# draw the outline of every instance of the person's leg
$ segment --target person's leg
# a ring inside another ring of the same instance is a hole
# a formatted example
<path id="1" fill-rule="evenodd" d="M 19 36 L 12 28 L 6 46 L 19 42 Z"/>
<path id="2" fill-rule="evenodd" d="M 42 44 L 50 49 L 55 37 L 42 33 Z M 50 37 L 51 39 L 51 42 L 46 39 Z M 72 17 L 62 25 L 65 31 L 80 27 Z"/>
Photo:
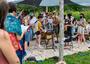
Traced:
<path id="1" fill-rule="evenodd" d="M 81 38 L 79 33 L 78 38 L 78 45 L 81 41 Z"/>
<path id="2" fill-rule="evenodd" d="M 27 50 L 28 48 L 28 44 L 25 40 L 24 47 L 24 49 Z"/>
<path id="3" fill-rule="evenodd" d="M 79 33 L 78 38 L 78 48 L 82 47 L 80 46 L 81 44 L 81 35 Z"/>
<path id="4" fill-rule="evenodd" d="M 29 47 L 29 42 L 27 42 L 27 46 Z"/>
<path id="5" fill-rule="evenodd" d="M 85 36 L 86 35 L 82 34 L 82 40 L 84 41 L 81 41 L 85 43 Z"/>
<path id="6" fill-rule="evenodd" d="M 57 39 L 58 43 L 59 42 L 58 38 L 59 38 L 60 26 L 58 23 L 58 28 Z"/>
<path id="7" fill-rule="evenodd" d="M 36 35 L 36 42 L 38 45 L 38 35 Z"/>
<path id="8" fill-rule="evenodd" d="M 59 38 L 59 34 L 56 35 L 57 39 L 57 43 L 59 43 L 58 36 Z"/>
<path id="9" fill-rule="evenodd" d="M 25 58 L 26 53 L 25 49 L 26 51 L 26 45 L 24 45 L 28 43 L 25 41 L 25 34 L 22 39 L 22 45 L 21 43 L 22 50 L 18 50 L 20 60 L 20 64 L 22 64 L 23 60 L 24 56 Z"/>
<path id="10" fill-rule="evenodd" d="M 20 64 L 22 64 L 22 54 L 20 57 Z"/>
<path id="11" fill-rule="evenodd" d="M 81 33 L 80 38 L 80 42 L 82 45 L 83 41 L 83 37 Z"/>
<path id="12" fill-rule="evenodd" d="M 41 35 L 42 34 L 38 35 L 38 43 L 40 47 L 41 39 Z"/>
<path id="13" fill-rule="evenodd" d="M 36 38 L 36 42 L 39 46 L 40 45 L 41 39 L 41 35 L 37 35 Z"/>
<path id="14" fill-rule="evenodd" d="M 28 42 L 28 48 L 30 45 L 30 43 L 33 37 L 33 33 L 31 28 L 30 28 L 28 36 L 29 36 L 28 39 L 29 37 Z"/>
<path id="15" fill-rule="evenodd" d="M 16 53 L 20 61 L 20 64 L 22 64 L 22 52 L 19 50 L 17 50 Z"/>

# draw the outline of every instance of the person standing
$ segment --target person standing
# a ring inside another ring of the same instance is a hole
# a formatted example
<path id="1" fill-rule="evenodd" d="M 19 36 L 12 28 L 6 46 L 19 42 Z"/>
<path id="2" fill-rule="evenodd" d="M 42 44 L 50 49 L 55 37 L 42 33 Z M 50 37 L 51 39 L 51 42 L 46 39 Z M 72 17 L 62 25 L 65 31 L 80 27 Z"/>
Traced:
<path id="1" fill-rule="evenodd" d="M 25 32 L 22 33 L 21 26 L 21 24 L 17 17 L 16 9 L 16 5 L 15 4 L 10 2 L 9 5 L 9 12 L 7 16 L 4 24 L 5 24 L 5 30 L 8 32 L 13 46 L 16 51 L 16 53 L 20 60 L 20 63 L 22 64 L 23 52 L 22 53 L 23 50 L 21 46 L 20 41 L 22 39 Z"/>
<path id="2" fill-rule="evenodd" d="M 83 25 L 79 25 L 78 28 L 78 43 L 80 43 L 85 42 L 85 38 L 84 34 L 85 28 Z"/>
<path id="3" fill-rule="evenodd" d="M 58 18 L 56 16 L 54 17 L 53 18 L 53 31 L 54 31 L 57 38 L 56 44 L 57 43 L 59 43 L 59 39 L 58 41 L 59 35 L 60 27 L 59 23 L 60 23 Z"/>
<path id="4" fill-rule="evenodd" d="M 42 26 L 42 22 L 41 24 L 42 20 L 43 17 L 42 16 L 38 16 L 38 20 L 35 27 L 36 29 L 36 42 L 38 47 L 41 48 L 43 47 L 40 45 L 41 41 L 41 31 L 43 30 Z"/>
<path id="5" fill-rule="evenodd" d="M 4 23 L 8 10 L 8 5 L 4 0 L 0 0 L 0 64 L 19 64 L 19 60 L 12 45 L 10 39 L 9 35 L 7 31 L 5 31 L 4 26 L 5 28 Z"/>
<path id="6" fill-rule="evenodd" d="M 84 42 L 85 44 L 85 33 L 86 21 L 85 17 L 83 13 L 80 14 L 80 19 L 78 29 L 78 43 L 80 43 Z"/>
<path id="7" fill-rule="evenodd" d="M 86 25 L 86 21 L 85 16 L 82 12 L 80 15 L 80 19 L 79 24 L 83 24 Z"/>

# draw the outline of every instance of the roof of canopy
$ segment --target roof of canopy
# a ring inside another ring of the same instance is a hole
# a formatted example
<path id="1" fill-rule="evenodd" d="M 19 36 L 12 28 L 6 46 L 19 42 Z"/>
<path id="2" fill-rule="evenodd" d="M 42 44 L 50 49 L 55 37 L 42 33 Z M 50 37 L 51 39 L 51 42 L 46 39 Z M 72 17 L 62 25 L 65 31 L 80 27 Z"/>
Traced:
<path id="1" fill-rule="evenodd" d="M 19 3 L 20 2 L 21 3 L 28 4 L 36 6 L 58 6 L 59 4 L 59 0 L 6 0 L 9 2 Z M 90 6 L 90 0 L 64 0 L 64 3 L 67 4 L 77 4 L 85 6 Z M 48 2 L 47 3 L 47 1 L 48 1 Z"/>

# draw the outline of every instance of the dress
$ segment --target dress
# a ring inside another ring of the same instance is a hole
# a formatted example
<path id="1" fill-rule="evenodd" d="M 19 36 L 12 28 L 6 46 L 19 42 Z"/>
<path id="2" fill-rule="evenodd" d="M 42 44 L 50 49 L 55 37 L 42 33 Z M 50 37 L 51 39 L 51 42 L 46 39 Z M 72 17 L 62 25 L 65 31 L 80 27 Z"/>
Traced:
<path id="1" fill-rule="evenodd" d="M 29 28 L 25 35 L 25 41 L 30 42 L 32 38 L 33 34 L 32 33 L 32 28 Z"/>

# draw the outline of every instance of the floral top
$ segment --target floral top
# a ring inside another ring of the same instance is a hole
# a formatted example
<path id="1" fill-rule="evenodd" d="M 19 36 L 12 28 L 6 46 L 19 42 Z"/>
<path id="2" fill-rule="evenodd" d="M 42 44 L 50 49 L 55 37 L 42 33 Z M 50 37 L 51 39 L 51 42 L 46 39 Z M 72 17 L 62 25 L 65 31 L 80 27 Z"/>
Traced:
<path id="1" fill-rule="evenodd" d="M 5 21 L 4 26 L 5 24 L 5 30 L 10 33 L 10 32 L 13 33 L 18 34 L 16 35 L 21 35 L 22 33 L 20 21 L 15 17 L 9 14 L 8 14 Z"/>
<path id="2" fill-rule="evenodd" d="M 5 25 L 5 30 L 9 33 L 10 39 L 14 48 L 16 49 L 14 50 L 18 50 L 21 49 L 20 43 L 16 36 L 17 35 L 19 35 L 19 37 L 22 33 L 20 21 L 15 17 L 9 14 L 6 18 L 4 25 Z"/>

